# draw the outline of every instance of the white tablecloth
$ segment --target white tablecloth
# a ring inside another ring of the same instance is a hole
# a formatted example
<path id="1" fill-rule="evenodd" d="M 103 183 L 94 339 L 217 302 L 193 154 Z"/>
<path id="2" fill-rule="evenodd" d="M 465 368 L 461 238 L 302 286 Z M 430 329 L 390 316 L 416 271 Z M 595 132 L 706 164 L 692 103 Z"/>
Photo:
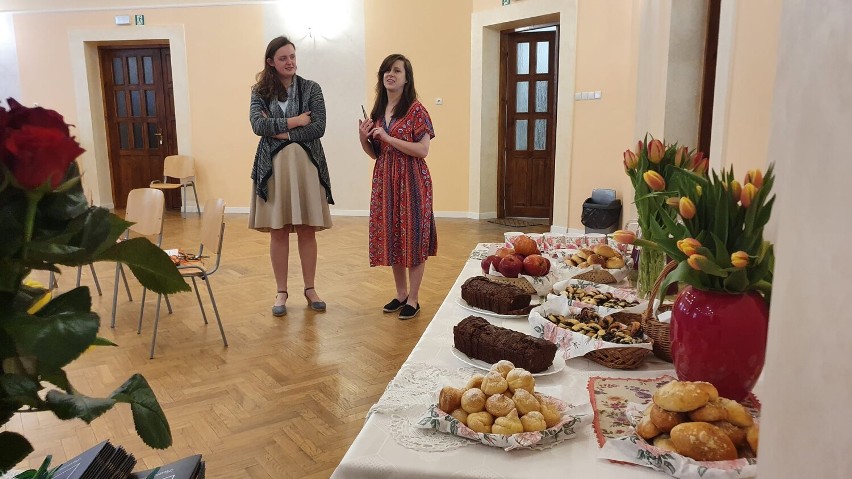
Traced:
<path id="1" fill-rule="evenodd" d="M 534 477 L 655 478 L 666 477 L 659 473 L 639 466 L 617 464 L 597 458 L 599 450 L 592 425 L 586 426 L 578 436 L 545 450 L 518 450 L 507 452 L 499 448 L 476 444 L 444 452 L 424 452 L 406 448 L 396 442 L 390 431 L 391 415 L 380 411 L 371 415 L 331 477 L 336 478 L 507 478 Z M 481 274 L 479 257 L 488 245 L 480 244 L 474 250 L 449 293 L 401 369 L 427 364 L 450 370 L 466 366 L 450 352 L 453 345 L 452 326 L 473 313 L 459 305 L 460 286 L 469 277 Z M 674 373 L 672 365 L 650 356 L 639 370 L 631 371 L 612 370 L 582 358 L 569 360 L 565 368 L 557 373 L 536 378 L 536 390 L 562 399 L 571 404 L 589 403 L 588 379 L 593 376 L 649 378 Z M 526 319 L 490 319 L 493 324 L 531 334 L 532 330 Z M 430 404 L 424 402 L 422 408 L 425 413 Z"/>

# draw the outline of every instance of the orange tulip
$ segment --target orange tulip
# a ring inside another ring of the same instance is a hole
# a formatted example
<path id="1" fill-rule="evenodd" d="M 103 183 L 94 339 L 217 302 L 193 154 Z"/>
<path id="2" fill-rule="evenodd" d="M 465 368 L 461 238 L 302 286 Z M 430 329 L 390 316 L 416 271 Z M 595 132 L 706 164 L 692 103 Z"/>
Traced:
<path id="1" fill-rule="evenodd" d="M 698 248 L 699 248 L 703 245 L 699 241 L 693 238 L 686 238 L 676 242 L 678 249 L 686 255 L 691 256 L 695 254 Z"/>
<path id="2" fill-rule="evenodd" d="M 655 171 L 650 170 L 643 173 L 643 178 L 647 185 L 654 191 L 663 191 L 666 187 L 666 183 L 664 178 L 660 174 Z"/>
<path id="3" fill-rule="evenodd" d="M 634 152 L 638 158 L 640 156 L 644 148 L 644 144 L 642 140 L 639 140 L 637 143 L 636 149 Z"/>
<path id="4" fill-rule="evenodd" d="M 630 170 L 635 169 L 638 165 L 638 159 L 635 153 L 628 149 L 623 153 L 624 159 L 624 165 L 626 170 Z"/>
<path id="5" fill-rule="evenodd" d="M 665 200 L 665 203 L 669 206 L 676 208 L 679 206 L 680 201 L 680 197 L 670 197 Z"/>
<path id="6" fill-rule="evenodd" d="M 663 143 L 658 139 L 653 139 L 648 146 L 648 155 L 649 161 L 655 164 L 659 164 L 663 157 L 665 150 Z"/>
<path id="7" fill-rule="evenodd" d="M 738 251 L 731 254 L 731 262 L 734 267 L 738 268 L 742 268 L 746 267 L 749 263 L 749 256 L 747 252 L 742 251 Z"/>
<path id="8" fill-rule="evenodd" d="M 739 182 L 733 179 L 730 183 L 730 188 L 731 194 L 735 201 L 739 201 L 742 192 L 742 188 Z"/>
<path id="9" fill-rule="evenodd" d="M 698 254 L 691 254 L 687 260 L 687 262 L 691 268 L 698 271 L 702 271 L 701 265 L 709 260 L 705 256 Z"/>
<path id="10" fill-rule="evenodd" d="M 611 234 L 613 238 L 616 242 L 623 244 L 633 244 L 637 237 L 635 233 L 631 231 L 625 230 L 618 230 Z"/>
<path id="11" fill-rule="evenodd" d="M 758 190 L 763 184 L 763 177 L 761 171 L 758 169 L 753 169 L 748 171 L 746 175 L 744 180 L 744 184 L 752 183 Z"/>
<path id="12" fill-rule="evenodd" d="M 679 213 L 682 218 L 687 220 L 693 218 L 696 214 L 696 205 L 687 197 L 681 197 L 679 201 L 678 209 Z"/>
<path id="13" fill-rule="evenodd" d="M 748 208 L 757 193 L 758 190 L 753 183 L 748 183 L 742 187 L 742 191 L 740 197 L 740 203 L 744 208 Z"/>
<path id="14" fill-rule="evenodd" d="M 686 150 L 686 146 L 683 146 L 677 149 L 677 153 L 675 153 L 675 164 L 679 169 L 682 162 L 683 164 L 683 159 L 689 154 Z"/>

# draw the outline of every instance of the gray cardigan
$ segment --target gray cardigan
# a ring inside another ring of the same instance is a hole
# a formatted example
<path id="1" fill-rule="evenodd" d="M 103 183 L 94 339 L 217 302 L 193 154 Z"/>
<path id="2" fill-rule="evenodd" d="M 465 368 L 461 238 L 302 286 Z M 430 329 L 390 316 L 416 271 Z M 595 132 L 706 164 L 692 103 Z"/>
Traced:
<path id="1" fill-rule="evenodd" d="M 289 144 L 296 143 L 305 149 L 317 169 L 320 183 L 326 191 L 326 196 L 328 204 L 334 204 L 331 191 L 329 175 L 326 160 L 320 139 L 325 134 L 326 116 L 324 100 L 320 86 L 315 82 L 304 79 L 297 75 L 291 88 L 293 95 L 288 94 L 290 101 L 285 113 L 275 98 L 267 102 L 252 90 L 249 117 L 253 132 L 261 137 L 258 144 L 251 176 L 256 194 L 265 201 L 269 198 L 267 182 L 272 174 L 272 159 L 276 153 Z M 296 116 L 307 111 L 311 111 L 311 124 L 289 130 L 285 114 Z M 281 140 L 271 136 L 282 132 L 289 132 L 290 140 Z"/>

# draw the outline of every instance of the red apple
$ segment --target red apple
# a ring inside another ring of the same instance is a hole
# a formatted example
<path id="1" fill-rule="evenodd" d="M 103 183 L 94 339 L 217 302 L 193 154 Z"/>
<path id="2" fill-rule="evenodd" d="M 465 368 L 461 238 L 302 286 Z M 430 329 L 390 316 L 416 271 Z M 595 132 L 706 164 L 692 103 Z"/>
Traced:
<path id="1" fill-rule="evenodd" d="M 503 276 L 511 278 L 517 278 L 523 268 L 523 261 L 516 255 L 510 255 L 500 260 L 498 270 Z"/>
<path id="2" fill-rule="evenodd" d="M 508 247 L 499 247 L 496 251 L 495 255 L 502 259 L 503 258 L 507 256 L 515 253 L 515 252 L 514 248 Z"/>
<path id="3" fill-rule="evenodd" d="M 533 239 L 525 235 L 521 235 L 516 237 L 513 243 L 515 251 L 526 256 L 539 253 L 538 249 L 537 244 Z"/>
<path id="4" fill-rule="evenodd" d="M 532 276 L 544 276 L 549 272 L 550 266 L 549 260 L 538 254 L 533 254 L 525 257 L 523 261 L 523 270 L 525 274 Z"/>
<path id="5" fill-rule="evenodd" d="M 491 265 L 493 264 L 495 269 L 496 270 L 501 258 L 495 255 L 490 255 L 483 259 L 481 263 L 482 270 L 484 274 L 489 274 Z"/>

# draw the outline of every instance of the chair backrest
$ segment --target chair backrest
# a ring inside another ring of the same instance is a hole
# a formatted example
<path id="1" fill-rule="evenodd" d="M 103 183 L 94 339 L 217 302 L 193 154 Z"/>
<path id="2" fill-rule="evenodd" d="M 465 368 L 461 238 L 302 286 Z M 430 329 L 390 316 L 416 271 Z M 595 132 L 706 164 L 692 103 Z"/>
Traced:
<path id="1" fill-rule="evenodd" d="M 194 161 L 193 157 L 182 155 L 172 155 L 166 157 L 164 160 L 164 176 L 179 179 L 193 177 L 195 176 Z"/>
<path id="2" fill-rule="evenodd" d="M 164 208 L 164 195 L 162 191 L 154 188 L 140 188 L 129 191 L 127 205 L 124 219 L 136 223 L 128 228 L 135 233 L 145 236 L 162 235 Z"/>
<path id="3" fill-rule="evenodd" d="M 205 204 L 202 215 L 201 228 L 201 238 L 202 252 L 210 255 L 214 254 L 219 255 L 221 250 L 224 220 L 225 203 L 222 198 L 208 200 Z"/>

